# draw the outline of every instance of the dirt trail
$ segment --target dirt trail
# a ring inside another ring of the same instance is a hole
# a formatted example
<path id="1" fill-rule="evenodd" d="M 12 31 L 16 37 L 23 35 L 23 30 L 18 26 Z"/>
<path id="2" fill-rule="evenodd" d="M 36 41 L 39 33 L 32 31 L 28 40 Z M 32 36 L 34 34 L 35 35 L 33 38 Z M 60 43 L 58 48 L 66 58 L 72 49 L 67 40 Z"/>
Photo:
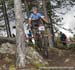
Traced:
<path id="1" fill-rule="evenodd" d="M 49 55 L 48 61 L 50 66 L 56 66 L 65 67 L 63 66 L 69 67 L 73 67 L 71 66 L 75 67 L 75 50 L 63 50 L 58 53 L 56 52 L 50 52 Z"/>

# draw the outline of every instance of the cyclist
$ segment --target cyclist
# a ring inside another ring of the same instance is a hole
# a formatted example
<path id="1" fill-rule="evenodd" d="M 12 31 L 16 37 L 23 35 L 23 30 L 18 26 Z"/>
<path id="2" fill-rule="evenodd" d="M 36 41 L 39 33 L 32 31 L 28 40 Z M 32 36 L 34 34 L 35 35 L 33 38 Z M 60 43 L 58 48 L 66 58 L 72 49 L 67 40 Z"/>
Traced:
<path id="1" fill-rule="evenodd" d="M 41 44 L 41 40 L 39 39 L 40 37 L 38 33 L 36 33 L 38 29 L 40 29 L 39 27 L 42 26 L 41 29 L 43 29 L 44 31 L 44 27 L 41 25 L 42 23 L 41 18 L 44 22 L 48 23 L 48 21 L 44 15 L 43 15 L 39 12 L 38 11 L 37 7 L 33 7 L 32 10 L 32 12 L 29 17 L 29 22 L 28 23 L 32 30 L 33 36 L 34 36 L 35 44 L 41 49 L 42 44 Z M 39 43 L 40 41 L 40 44 L 37 43 Z M 45 51 L 47 52 L 46 49 Z M 35 38 L 35 36 L 36 36 L 36 37 Z M 47 55 L 48 57 L 48 54 Z"/>
<path id="2" fill-rule="evenodd" d="M 36 34 L 36 31 L 40 25 L 41 23 L 42 25 L 42 23 L 41 19 L 47 23 L 48 23 L 48 21 L 45 17 L 44 15 L 43 15 L 39 12 L 38 11 L 37 7 L 33 7 L 32 10 L 32 12 L 29 17 L 28 22 L 29 27 L 31 27 L 32 31 L 35 41 L 36 41 L 35 35 L 36 36 L 38 36 L 34 34 Z M 36 30 L 35 28 L 36 26 Z"/>

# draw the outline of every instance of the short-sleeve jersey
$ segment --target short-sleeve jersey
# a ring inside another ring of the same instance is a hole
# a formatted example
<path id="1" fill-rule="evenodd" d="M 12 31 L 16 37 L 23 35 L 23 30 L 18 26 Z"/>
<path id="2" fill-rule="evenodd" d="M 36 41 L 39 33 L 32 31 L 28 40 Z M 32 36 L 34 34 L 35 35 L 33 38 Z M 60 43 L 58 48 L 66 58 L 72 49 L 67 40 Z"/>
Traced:
<path id="1" fill-rule="evenodd" d="M 36 13 L 38 14 L 31 13 L 29 17 L 29 20 L 36 20 L 40 18 L 41 18 L 45 17 L 40 13 Z"/>
<path id="2" fill-rule="evenodd" d="M 40 18 L 44 18 L 44 16 L 40 13 L 36 13 L 38 14 L 31 13 L 29 17 L 29 20 L 31 20 L 33 25 L 36 25 L 41 23 L 40 20 Z"/>

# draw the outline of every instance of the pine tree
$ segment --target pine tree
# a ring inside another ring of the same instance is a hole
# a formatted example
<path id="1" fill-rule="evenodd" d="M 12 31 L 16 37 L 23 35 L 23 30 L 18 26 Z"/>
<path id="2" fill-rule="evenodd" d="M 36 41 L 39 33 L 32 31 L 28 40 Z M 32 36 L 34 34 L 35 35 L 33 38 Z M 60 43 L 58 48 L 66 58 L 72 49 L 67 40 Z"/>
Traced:
<path id="1" fill-rule="evenodd" d="M 5 3 L 5 0 L 1 0 L 2 5 L 2 9 L 5 22 L 5 24 L 7 32 L 7 36 L 10 37 L 11 37 L 11 33 L 9 21 L 7 11 Z"/>
<path id="2" fill-rule="evenodd" d="M 25 41 L 24 38 L 25 40 L 24 33 L 23 20 L 22 9 L 21 0 L 14 0 L 14 5 L 15 11 L 16 25 L 16 42 L 17 46 L 16 55 L 17 60 L 16 61 L 16 66 L 19 68 L 24 68 L 25 66 L 25 51 L 26 53 L 25 49 L 26 49 Z M 24 69 L 19 69 L 22 70 L 26 70 Z"/>

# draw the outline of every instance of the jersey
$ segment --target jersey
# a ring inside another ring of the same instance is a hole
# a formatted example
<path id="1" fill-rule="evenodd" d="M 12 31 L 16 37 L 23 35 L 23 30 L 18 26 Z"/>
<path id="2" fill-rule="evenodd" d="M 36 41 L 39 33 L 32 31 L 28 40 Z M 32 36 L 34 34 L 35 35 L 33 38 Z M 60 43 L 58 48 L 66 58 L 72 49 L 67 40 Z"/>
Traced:
<path id="1" fill-rule="evenodd" d="M 40 13 L 36 13 L 38 14 L 31 13 L 29 19 L 30 20 L 32 21 L 32 25 L 39 25 L 41 23 L 40 19 L 45 17 Z"/>

